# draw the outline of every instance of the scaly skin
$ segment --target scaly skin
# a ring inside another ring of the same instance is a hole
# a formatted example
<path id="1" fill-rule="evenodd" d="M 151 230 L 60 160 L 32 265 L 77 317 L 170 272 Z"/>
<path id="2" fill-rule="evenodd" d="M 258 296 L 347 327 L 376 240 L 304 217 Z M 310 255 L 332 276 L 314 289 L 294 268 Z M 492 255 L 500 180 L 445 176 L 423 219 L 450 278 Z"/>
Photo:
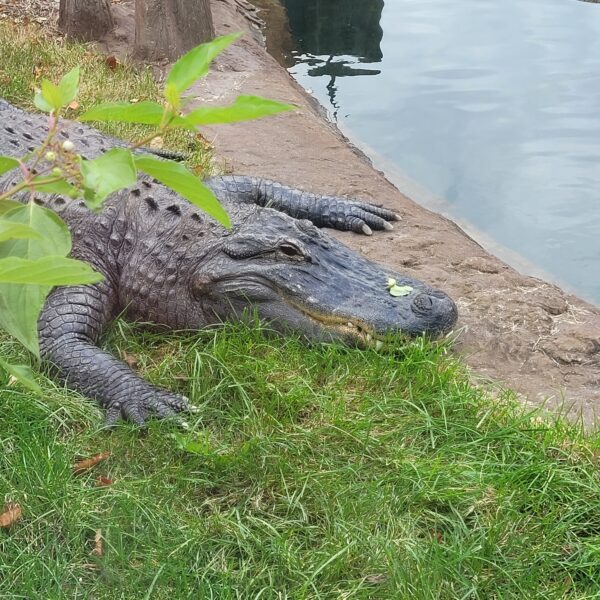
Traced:
<path id="1" fill-rule="evenodd" d="M 91 212 L 82 204 L 54 195 L 39 195 L 37 202 L 58 213 L 69 226 L 73 240 L 72 256 L 87 261 L 106 278 L 98 285 L 55 288 L 48 297 L 39 321 L 40 355 L 70 387 L 99 402 L 106 410 L 109 425 L 122 417 L 142 425 L 148 417 L 169 417 L 190 408 L 186 399 L 150 385 L 122 362 L 97 347 L 104 327 L 125 310 L 130 318 L 158 323 L 174 329 L 200 329 L 226 320 L 243 318 L 250 309 L 280 332 L 295 331 L 314 341 L 338 339 L 351 343 L 363 343 L 392 331 L 437 335 L 450 329 L 456 321 L 456 306 L 444 293 L 365 259 L 314 227 L 331 227 L 370 235 L 372 230 L 391 229 L 396 215 L 389 210 L 360 201 L 311 194 L 270 181 L 242 176 L 216 177 L 206 181 L 227 210 L 234 226 L 228 231 L 167 188 L 142 175 L 136 187 L 111 195 L 98 215 Z M 45 138 L 45 117 L 26 113 L 0 100 L 0 153 L 19 158 Z M 123 143 L 75 122 L 62 131 L 88 159 Z M 392 298 L 385 285 L 389 276 L 414 289 L 407 297 Z M 11 172 L 0 179 L 0 192 L 19 179 L 19 173 Z"/>

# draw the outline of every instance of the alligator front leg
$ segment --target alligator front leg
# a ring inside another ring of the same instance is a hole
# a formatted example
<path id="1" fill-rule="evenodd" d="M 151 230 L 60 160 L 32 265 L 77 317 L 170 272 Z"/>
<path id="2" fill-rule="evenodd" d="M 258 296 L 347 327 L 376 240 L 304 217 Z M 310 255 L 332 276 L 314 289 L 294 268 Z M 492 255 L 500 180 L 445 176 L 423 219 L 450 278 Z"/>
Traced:
<path id="1" fill-rule="evenodd" d="M 92 286 L 64 287 L 53 290 L 48 298 L 38 323 L 41 357 L 58 371 L 59 376 L 72 388 L 100 403 L 107 411 L 107 425 L 114 425 L 121 417 L 142 426 L 149 416 L 161 418 L 169 417 L 189 408 L 187 399 L 152 386 L 141 378 L 126 365 L 111 355 L 97 348 L 97 341 L 105 324 L 113 317 L 114 305 L 109 284 L 105 282 Z"/>
<path id="2" fill-rule="evenodd" d="M 249 202 L 278 210 L 298 219 L 307 219 L 317 226 L 371 235 L 373 230 L 390 230 L 394 228 L 390 221 L 397 221 L 400 217 L 392 211 L 366 202 L 342 197 L 319 195 L 292 188 L 270 180 L 240 176 L 212 177 L 205 182 L 220 198 L 226 197 L 236 201 Z"/>

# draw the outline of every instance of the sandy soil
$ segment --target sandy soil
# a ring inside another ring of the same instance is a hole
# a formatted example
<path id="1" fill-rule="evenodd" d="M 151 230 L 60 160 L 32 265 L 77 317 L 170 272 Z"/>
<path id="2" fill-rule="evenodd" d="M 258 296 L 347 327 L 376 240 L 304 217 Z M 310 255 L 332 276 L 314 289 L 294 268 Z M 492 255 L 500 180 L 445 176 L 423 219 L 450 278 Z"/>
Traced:
<path id="1" fill-rule="evenodd" d="M 208 78 L 193 90 L 199 101 L 218 104 L 228 103 L 239 93 L 264 95 L 298 105 L 298 111 L 258 121 L 203 129 L 203 134 L 213 142 L 218 155 L 231 171 L 268 177 L 312 191 L 358 197 L 380 202 L 402 214 L 403 221 L 391 232 L 377 233 L 370 238 L 336 232 L 332 234 L 367 256 L 450 292 L 460 308 L 460 318 L 455 332 L 457 349 L 473 369 L 474 379 L 499 391 L 504 385 L 518 391 L 524 402 L 581 414 L 589 425 L 600 412 L 600 310 L 547 282 L 521 274 L 486 251 L 453 222 L 423 208 L 399 192 L 336 128 L 326 121 L 316 103 L 265 50 L 256 10 L 244 0 L 212 0 L 216 32 L 247 31 L 246 35 L 220 58 Z M 134 41 L 130 1 L 114 4 L 118 27 L 103 43 L 103 47 L 116 54 L 128 53 Z M 256 0 L 263 5 L 271 0 Z M 1 0 L 14 3 L 25 0 Z"/>

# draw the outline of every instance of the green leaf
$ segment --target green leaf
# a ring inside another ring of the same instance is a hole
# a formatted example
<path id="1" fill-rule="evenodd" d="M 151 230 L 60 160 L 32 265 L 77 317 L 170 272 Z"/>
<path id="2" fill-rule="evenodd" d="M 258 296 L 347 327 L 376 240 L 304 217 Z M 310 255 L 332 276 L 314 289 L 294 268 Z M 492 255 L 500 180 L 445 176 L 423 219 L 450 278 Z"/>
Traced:
<path id="1" fill-rule="evenodd" d="M 62 96 L 61 92 L 58 86 L 46 79 L 43 79 L 41 83 L 41 94 L 44 101 L 50 106 L 52 111 L 59 111 L 63 107 Z"/>
<path id="2" fill-rule="evenodd" d="M 0 242 L 2 242 L 11 239 L 26 239 L 30 238 L 37 239 L 42 239 L 42 236 L 32 228 L 30 226 L 9 221 L 0 218 Z"/>
<path id="3" fill-rule="evenodd" d="M 38 176 L 33 179 L 32 182 L 35 188 L 38 192 L 58 194 L 73 198 L 78 197 L 80 193 L 78 189 L 65 180 L 61 180 L 55 181 L 55 176 Z"/>
<path id="4" fill-rule="evenodd" d="M 79 89 L 79 85 L 80 71 L 79 67 L 75 67 L 62 78 L 58 86 L 61 97 L 61 102 L 62 106 L 66 106 L 75 99 Z"/>
<path id="5" fill-rule="evenodd" d="M 229 217 L 211 190 L 204 185 L 202 181 L 181 164 L 170 161 L 160 160 L 150 156 L 135 156 L 135 162 L 138 168 L 172 189 L 209 214 L 226 227 L 232 226 Z"/>
<path id="6" fill-rule="evenodd" d="M 175 90 L 180 94 L 188 88 L 197 80 L 205 76 L 208 72 L 210 65 L 216 56 L 241 36 L 241 33 L 233 33 L 216 38 L 210 42 L 198 46 L 193 49 L 180 58 L 173 66 L 170 71 L 166 81 L 167 86 L 172 84 Z"/>
<path id="7" fill-rule="evenodd" d="M 44 98 L 41 92 L 37 92 L 34 96 L 34 104 L 40 111 L 51 113 L 54 109 L 52 105 Z"/>
<path id="8" fill-rule="evenodd" d="M 389 288 L 389 294 L 395 297 L 399 297 L 408 296 L 412 292 L 414 288 L 408 285 L 402 286 L 394 285 Z"/>
<path id="9" fill-rule="evenodd" d="M 173 83 L 168 83 L 165 88 L 165 97 L 167 101 L 175 111 L 179 111 L 181 107 L 181 97 L 176 87 Z"/>
<path id="10" fill-rule="evenodd" d="M 19 208 L 23 206 L 20 202 L 13 200 L 6 199 L 0 201 L 0 216 L 5 214 L 7 212 L 16 208 Z"/>
<path id="11" fill-rule="evenodd" d="M 296 109 L 296 106 L 279 102 L 258 96 L 239 95 L 232 104 L 222 107 L 201 107 L 189 113 L 184 117 L 185 121 L 194 125 L 201 125 L 223 123 L 229 123 L 260 118 L 282 112 Z"/>
<path id="12" fill-rule="evenodd" d="M 15 365 L 8 363 L 2 359 L 0 359 L 0 367 L 10 374 L 24 386 L 35 393 L 40 395 L 42 394 L 42 390 L 35 380 L 31 368 L 25 365 Z"/>
<path id="13" fill-rule="evenodd" d="M 0 259 L 0 283 L 22 284 L 42 286 L 85 284 L 97 283 L 103 279 L 102 275 L 92 270 L 88 264 L 78 260 L 56 256 L 48 256 L 35 260 L 30 260 L 17 257 L 9 257 Z"/>
<path id="14" fill-rule="evenodd" d="M 41 235 L 41 239 L 31 239 L 0 243 L 0 258 L 11 256 L 18 256 L 23 258 L 34 259 L 41 258 L 48 255 L 67 256 L 71 250 L 71 239 L 69 231 L 66 225 L 57 214 L 50 210 L 32 203 L 28 203 L 24 205 L 19 203 L 17 207 L 5 213 L 3 219 L 11 222 L 25 224 Z"/>
<path id="15" fill-rule="evenodd" d="M 26 225 L 38 233 L 41 239 L 30 238 L 26 239 L 11 239 L 0 243 L 0 258 L 14 257 L 35 260 L 48 256 L 67 256 L 71 249 L 71 240 L 69 230 L 62 220 L 52 211 L 31 203 L 20 205 L 4 213 L 3 220 Z M 0 326 L 26 346 L 34 354 L 38 355 L 37 321 L 45 299 L 52 286 L 44 286 L 2 283 L 0 287 Z"/>
<path id="16" fill-rule="evenodd" d="M 137 180 L 137 173 L 132 153 L 128 150 L 123 148 L 113 148 L 96 159 L 81 162 L 81 171 L 84 178 L 84 197 L 88 206 L 92 209 L 98 208 L 104 199 L 112 193 L 135 184 Z"/>
<path id="17" fill-rule="evenodd" d="M 159 125 L 162 120 L 165 108 L 161 105 L 155 102 L 149 101 L 145 101 L 133 104 L 124 102 L 118 103 L 106 103 L 97 105 L 92 107 L 79 117 L 79 121 L 114 121 L 136 123 L 152 125 Z"/>
<path id="18" fill-rule="evenodd" d="M 0 175 L 14 169 L 14 168 L 19 167 L 19 161 L 11 157 L 0 155 Z"/>
<path id="19" fill-rule="evenodd" d="M 56 112 L 71 102 L 78 93 L 80 72 L 79 67 L 75 67 L 62 78 L 58 86 L 44 78 L 41 83 L 41 91 L 35 94 L 34 99 L 34 103 L 36 107 L 44 112 Z"/>

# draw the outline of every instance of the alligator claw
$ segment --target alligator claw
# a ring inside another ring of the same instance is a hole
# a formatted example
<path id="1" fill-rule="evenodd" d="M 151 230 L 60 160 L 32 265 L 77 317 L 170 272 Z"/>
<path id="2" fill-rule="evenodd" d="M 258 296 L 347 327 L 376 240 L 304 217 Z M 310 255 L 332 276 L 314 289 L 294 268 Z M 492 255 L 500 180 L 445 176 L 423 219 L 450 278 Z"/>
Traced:
<path id="1" fill-rule="evenodd" d="M 367 235 L 372 235 L 373 230 L 385 230 L 389 231 L 393 229 L 393 224 L 389 221 L 397 221 L 401 218 L 392 211 L 385 208 L 364 202 L 351 200 L 338 200 L 341 204 L 342 218 L 339 228 Z"/>
<path id="2" fill-rule="evenodd" d="M 178 413 L 185 412 L 196 412 L 200 409 L 191 406 L 187 398 L 159 390 L 154 390 L 145 396 L 131 398 L 121 402 L 115 402 L 108 407 L 105 423 L 107 427 L 112 428 L 122 419 L 133 423 L 139 426 L 144 426 L 149 418 L 172 419 L 185 429 L 190 428 L 186 421 L 178 417 Z"/>

